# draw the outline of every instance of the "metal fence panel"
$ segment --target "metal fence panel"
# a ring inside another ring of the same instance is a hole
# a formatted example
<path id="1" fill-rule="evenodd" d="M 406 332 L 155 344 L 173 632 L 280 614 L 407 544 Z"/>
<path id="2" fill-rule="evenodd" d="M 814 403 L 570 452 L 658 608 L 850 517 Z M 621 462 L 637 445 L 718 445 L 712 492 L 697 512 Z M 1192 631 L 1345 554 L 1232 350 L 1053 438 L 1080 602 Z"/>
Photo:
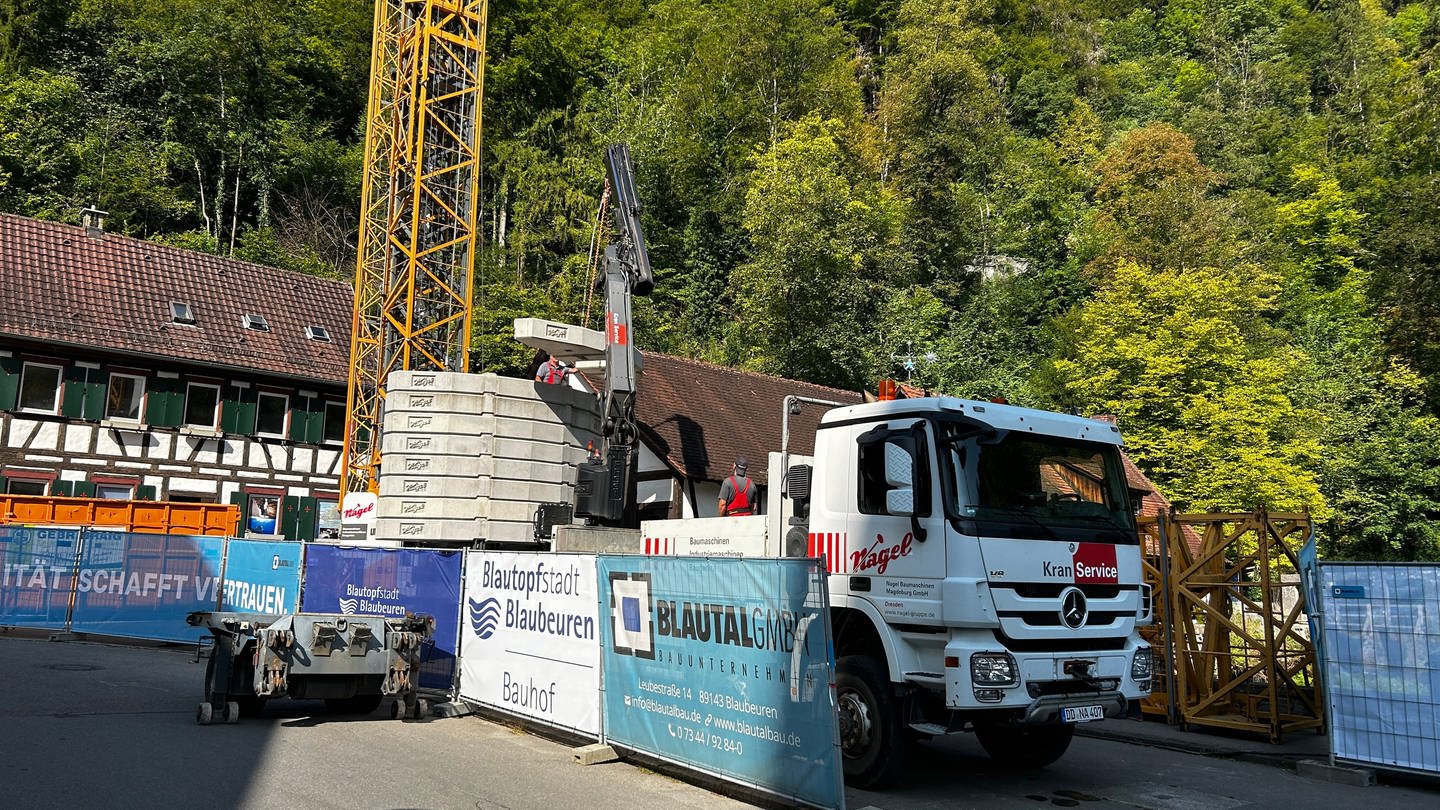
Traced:
<path id="1" fill-rule="evenodd" d="M 62 630 L 68 626 L 71 597 L 75 580 L 81 530 L 72 528 L 4 526 L 0 526 L 0 625 Z"/>
<path id="2" fill-rule="evenodd" d="M 1331 725 L 1331 754 L 1338 759 L 1401 769 L 1440 774 L 1440 566 L 1429 564 L 1321 563 L 1319 567 L 1327 695 Z"/>

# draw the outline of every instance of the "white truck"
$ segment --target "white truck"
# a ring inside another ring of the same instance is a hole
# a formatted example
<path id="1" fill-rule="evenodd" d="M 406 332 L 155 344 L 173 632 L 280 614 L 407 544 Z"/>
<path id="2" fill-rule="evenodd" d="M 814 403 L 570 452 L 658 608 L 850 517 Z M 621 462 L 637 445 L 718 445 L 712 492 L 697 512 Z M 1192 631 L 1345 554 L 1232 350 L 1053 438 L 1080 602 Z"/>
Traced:
<path id="1" fill-rule="evenodd" d="M 863 404 L 829 410 L 820 421 L 813 459 L 789 458 L 782 499 L 770 498 L 771 516 L 646 521 L 641 532 L 648 552 L 704 555 L 717 547 L 755 555 L 823 557 L 829 572 L 845 780 L 858 787 L 879 787 L 899 777 L 910 740 L 971 729 L 992 758 L 1007 765 L 1039 768 L 1065 753 L 1077 724 L 1117 716 L 1150 691 L 1153 658 L 1136 629 L 1150 620 L 1150 603 L 1116 427 L 1100 421 L 1000 404 L 948 398 L 924 398 Z"/>

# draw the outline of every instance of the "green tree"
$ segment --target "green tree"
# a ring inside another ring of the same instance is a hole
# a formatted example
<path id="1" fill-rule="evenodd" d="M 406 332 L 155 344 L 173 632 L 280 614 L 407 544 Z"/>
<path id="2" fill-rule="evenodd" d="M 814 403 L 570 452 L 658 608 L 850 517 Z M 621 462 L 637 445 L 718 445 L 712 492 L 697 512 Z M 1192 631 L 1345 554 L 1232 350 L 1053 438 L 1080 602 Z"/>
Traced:
<path id="1" fill-rule="evenodd" d="M 1094 298 L 1069 315 L 1062 328 L 1065 349 L 1052 363 L 1051 404 L 1116 415 L 1135 461 L 1182 510 L 1308 509 L 1321 516 L 1329 514 L 1314 472 L 1320 447 L 1313 428 L 1317 415 L 1288 396 L 1290 380 L 1305 356 L 1286 345 L 1282 334 L 1265 325 L 1275 314 L 1279 278 L 1257 266 L 1155 270 L 1124 260 L 1115 267 Z"/>
<path id="2" fill-rule="evenodd" d="M 875 316 L 867 308 L 885 275 L 885 257 L 894 247 L 901 207 L 881 191 L 866 189 L 842 147 L 840 123 L 811 117 L 794 124 L 775 145 L 758 156 L 742 220 L 754 248 L 750 261 L 737 269 L 742 317 L 735 330 L 754 351 L 744 365 L 769 373 L 852 389 L 866 384 L 869 371 L 865 337 Z"/>

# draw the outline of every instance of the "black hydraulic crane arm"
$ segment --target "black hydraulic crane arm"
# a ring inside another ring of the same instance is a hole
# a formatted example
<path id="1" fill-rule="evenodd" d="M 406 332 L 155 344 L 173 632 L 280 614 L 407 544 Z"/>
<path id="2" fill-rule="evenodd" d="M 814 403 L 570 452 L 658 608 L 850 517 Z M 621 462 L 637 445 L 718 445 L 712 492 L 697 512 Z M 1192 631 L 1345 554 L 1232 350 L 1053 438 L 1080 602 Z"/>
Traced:
<path id="1" fill-rule="evenodd" d="M 632 324 L 632 296 L 650 294 L 654 281 L 639 219 L 641 208 L 635 189 L 634 171 L 627 145 L 619 144 L 606 149 L 605 162 L 613 207 L 616 235 L 605 251 L 604 273 L 600 282 L 605 288 L 606 372 L 601 404 L 603 413 L 603 445 L 599 454 L 581 467 L 577 490 L 576 514 L 606 525 L 624 525 L 634 522 L 633 485 L 634 457 L 638 436 L 634 416 L 637 381 Z"/>

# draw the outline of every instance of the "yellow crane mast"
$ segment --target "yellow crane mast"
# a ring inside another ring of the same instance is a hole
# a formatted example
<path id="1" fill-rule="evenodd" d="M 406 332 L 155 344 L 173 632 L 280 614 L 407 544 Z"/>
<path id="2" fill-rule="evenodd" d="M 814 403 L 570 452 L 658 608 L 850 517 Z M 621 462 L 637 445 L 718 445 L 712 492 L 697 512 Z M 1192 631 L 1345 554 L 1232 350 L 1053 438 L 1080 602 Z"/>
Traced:
<path id="1" fill-rule="evenodd" d="M 469 371 L 473 269 L 478 241 L 481 107 L 488 0 L 376 0 L 367 120 L 364 173 L 352 327 L 345 441 L 342 464 L 346 492 L 377 491 L 381 450 L 380 435 L 387 376 L 392 372 L 412 370 Z"/>

